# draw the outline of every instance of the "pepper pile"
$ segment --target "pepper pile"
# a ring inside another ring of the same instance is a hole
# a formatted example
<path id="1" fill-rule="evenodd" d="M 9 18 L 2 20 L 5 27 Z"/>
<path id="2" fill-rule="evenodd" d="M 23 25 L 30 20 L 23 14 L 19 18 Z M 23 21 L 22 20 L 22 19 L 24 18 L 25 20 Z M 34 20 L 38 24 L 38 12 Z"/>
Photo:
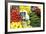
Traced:
<path id="1" fill-rule="evenodd" d="M 16 7 L 13 9 L 11 9 L 11 16 L 10 14 L 11 18 L 11 21 L 14 22 L 19 22 L 22 18 L 20 15 L 19 9 Z"/>

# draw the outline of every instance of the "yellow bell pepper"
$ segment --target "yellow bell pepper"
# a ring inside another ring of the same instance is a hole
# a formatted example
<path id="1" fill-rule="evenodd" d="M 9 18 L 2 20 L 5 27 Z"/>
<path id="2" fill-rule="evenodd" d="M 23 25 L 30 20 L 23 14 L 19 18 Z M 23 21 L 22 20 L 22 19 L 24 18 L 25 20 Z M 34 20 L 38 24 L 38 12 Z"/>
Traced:
<path id="1" fill-rule="evenodd" d="M 21 21 L 19 22 L 14 22 L 10 23 L 10 27 L 16 29 L 19 27 L 20 28 L 22 28 Z"/>
<path id="2" fill-rule="evenodd" d="M 28 14 L 29 13 L 31 12 L 31 6 L 25 6 L 21 5 L 20 7 L 19 5 L 20 11 L 21 12 L 23 12 L 23 10 L 26 10 Z"/>

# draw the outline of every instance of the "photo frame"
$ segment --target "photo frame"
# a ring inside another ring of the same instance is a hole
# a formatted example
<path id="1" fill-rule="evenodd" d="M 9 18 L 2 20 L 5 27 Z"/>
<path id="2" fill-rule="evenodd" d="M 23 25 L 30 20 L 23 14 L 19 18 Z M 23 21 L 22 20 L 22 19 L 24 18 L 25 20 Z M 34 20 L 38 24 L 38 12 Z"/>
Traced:
<path id="1" fill-rule="evenodd" d="M 6 1 L 5 4 L 5 33 L 20 33 L 24 32 L 22 33 L 27 32 L 37 32 L 44 31 L 44 29 L 45 27 L 44 28 L 45 22 L 44 24 L 45 20 L 44 21 L 45 17 L 44 19 L 45 11 L 45 4 L 42 2 L 33 2 L 21 1 Z M 16 16 L 17 16 L 17 17 L 16 18 Z"/>

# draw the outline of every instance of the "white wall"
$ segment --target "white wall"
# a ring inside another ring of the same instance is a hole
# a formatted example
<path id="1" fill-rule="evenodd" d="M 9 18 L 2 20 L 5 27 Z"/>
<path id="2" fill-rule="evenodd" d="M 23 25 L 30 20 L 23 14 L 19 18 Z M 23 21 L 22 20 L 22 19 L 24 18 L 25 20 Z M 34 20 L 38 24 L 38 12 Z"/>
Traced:
<path id="1" fill-rule="evenodd" d="M 5 5 L 4 4 L 6 3 L 4 2 L 5 0 L 0 0 L 0 34 L 4 34 L 4 30 L 5 28 L 4 28 L 5 22 L 4 21 L 5 20 Z M 32 32 L 32 33 L 24 33 L 24 34 L 46 34 L 46 31 L 45 32 Z M 46 1 L 45 0 L 28 0 L 28 1 L 45 2 L 46 3 Z M 46 28 L 46 25 L 45 25 Z M 23 33 L 20 33 L 23 34 Z M 45 12 L 46 13 L 46 12 Z M 46 14 L 45 14 L 46 15 Z M 46 19 L 46 18 L 45 19 Z M 46 23 L 45 23 L 46 24 Z M 46 29 L 45 29 L 46 30 Z"/>

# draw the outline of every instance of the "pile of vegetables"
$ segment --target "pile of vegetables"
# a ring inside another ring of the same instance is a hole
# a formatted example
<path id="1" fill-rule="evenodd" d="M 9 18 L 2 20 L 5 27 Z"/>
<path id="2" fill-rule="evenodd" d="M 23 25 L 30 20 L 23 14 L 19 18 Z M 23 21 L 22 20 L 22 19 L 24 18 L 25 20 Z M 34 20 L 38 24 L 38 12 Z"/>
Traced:
<path id="1" fill-rule="evenodd" d="M 19 6 L 19 7 L 18 6 L 12 6 L 11 11 L 10 11 L 10 28 L 12 29 L 13 28 L 13 29 L 17 29 L 17 28 L 32 28 L 32 27 L 40 27 L 40 17 L 38 16 L 35 11 L 33 11 L 31 6 Z M 39 14 L 39 13 L 38 13 Z M 27 16 L 26 16 L 27 15 Z M 29 17 L 28 16 L 29 16 Z M 27 17 L 27 18 L 26 18 Z M 24 19 L 23 18 L 24 18 Z M 28 19 L 29 18 L 29 19 Z"/>
<path id="2" fill-rule="evenodd" d="M 33 6 L 31 7 L 32 13 L 30 13 L 30 16 L 29 14 L 31 21 L 31 26 L 34 27 L 40 27 L 41 25 L 41 12 L 40 8 L 36 6 Z"/>
<path id="3" fill-rule="evenodd" d="M 32 12 L 30 15 L 31 26 L 34 27 L 40 27 L 41 21 L 41 19 L 34 13 L 36 12 Z"/>

